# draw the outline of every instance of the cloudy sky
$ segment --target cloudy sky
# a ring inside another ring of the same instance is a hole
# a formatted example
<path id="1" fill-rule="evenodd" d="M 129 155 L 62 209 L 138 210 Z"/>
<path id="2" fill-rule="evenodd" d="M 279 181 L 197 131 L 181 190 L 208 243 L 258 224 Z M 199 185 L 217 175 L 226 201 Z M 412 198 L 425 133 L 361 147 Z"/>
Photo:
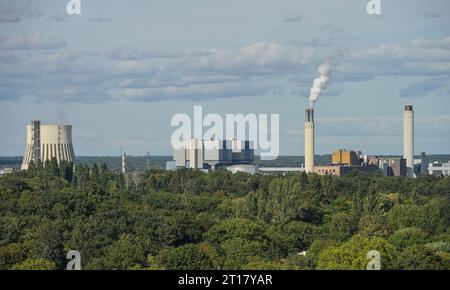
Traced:
<path id="1" fill-rule="evenodd" d="M 280 154 L 303 155 L 303 120 L 310 87 L 320 64 L 331 58 L 339 60 L 328 88 L 316 103 L 317 153 L 328 153 L 337 148 L 358 149 L 370 154 L 402 154 L 402 113 L 404 104 L 414 104 L 416 116 L 416 152 L 450 153 L 450 2 L 446 0 L 381 0 L 383 14 L 371 17 L 366 11 L 367 0 L 150 0 L 81 0 L 81 15 L 69 16 L 66 12 L 66 0 L 0 0 L 0 156 L 22 155 L 24 150 L 25 127 L 31 119 L 40 119 L 44 123 L 72 123 L 76 155 L 119 155 L 121 144 L 130 155 L 171 154 L 170 137 L 174 129 L 169 123 L 175 113 L 193 114 L 193 105 L 202 105 L 204 113 L 280 113 Z"/>

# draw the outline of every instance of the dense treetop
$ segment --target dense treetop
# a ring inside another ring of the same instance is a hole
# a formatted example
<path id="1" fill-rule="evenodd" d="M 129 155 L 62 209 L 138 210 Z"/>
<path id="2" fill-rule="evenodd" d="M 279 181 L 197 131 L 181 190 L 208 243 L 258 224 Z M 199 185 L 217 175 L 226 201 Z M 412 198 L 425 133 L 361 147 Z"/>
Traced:
<path id="1" fill-rule="evenodd" d="M 413 179 L 358 173 L 345 177 L 319 176 L 314 174 L 262 175 L 234 174 L 222 169 L 208 174 L 190 170 L 171 171 L 151 170 L 139 174 L 125 175 L 111 170 L 105 165 L 86 165 L 58 164 L 53 160 L 44 164 L 31 165 L 27 172 L 18 172 L 0 177 L 0 269 L 64 269 L 68 261 L 65 256 L 69 250 L 79 250 L 83 269 L 365 269 L 368 262 L 367 251 L 376 250 L 381 253 L 381 265 L 383 269 L 450 269 L 450 177 L 424 176 Z"/>

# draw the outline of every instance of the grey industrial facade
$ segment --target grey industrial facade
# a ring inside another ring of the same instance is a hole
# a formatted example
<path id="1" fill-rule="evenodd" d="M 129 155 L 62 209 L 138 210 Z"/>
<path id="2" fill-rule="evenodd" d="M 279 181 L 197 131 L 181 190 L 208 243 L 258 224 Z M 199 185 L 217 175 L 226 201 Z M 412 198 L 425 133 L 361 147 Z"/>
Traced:
<path id="1" fill-rule="evenodd" d="M 252 141 L 230 140 L 219 140 L 215 139 L 211 140 L 206 140 L 190 139 L 182 142 L 183 144 L 182 148 L 176 149 L 173 150 L 173 154 L 174 168 L 210 169 L 214 169 L 216 166 L 240 164 L 251 164 L 254 160 L 254 146 Z"/>

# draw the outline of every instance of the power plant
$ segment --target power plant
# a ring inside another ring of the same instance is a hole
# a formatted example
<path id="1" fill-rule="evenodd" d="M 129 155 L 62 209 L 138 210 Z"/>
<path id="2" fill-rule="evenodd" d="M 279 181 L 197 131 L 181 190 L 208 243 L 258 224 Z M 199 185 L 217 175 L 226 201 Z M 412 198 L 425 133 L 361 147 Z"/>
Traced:
<path id="1" fill-rule="evenodd" d="M 312 108 L 307 108 L 305 114 L 305 130 L 304 134 L 305 140 L 305 171 L 308 173 L 313 173 L 314 171 L 314 150 L 315 142 L 314 137 L 315 139 L 314 132 L 314 109 Z"/>
<path id="2" fill-rule="evenodd" d="M 210 169 L 214 170 L 217 166 L 221 166 L 241 164 L 249 164 L 253 162 L 254 158 L 254 146 L 253 141 L 245 140 L 219 140 L 217 139 L 205 140 L 193 139 L 183 140 L 183 148 L 173 150 L 173 161 L 167 163 L 168 168 L 172 169 L 179 168 L 204 169 L 205 170 Z"/>
<path id="3" fill-rule="evenodd" d="M 381 169 L 385 176 L 403 176 L 414 177 L 421 174 L 433 174 L 437 172 L 448 173 L 448 165 L 426 164 L 425 153 L 422 153 L 421 159 L 414 159 L 414 111 L 412 105 L 405 105 L 403 117 L 403 158 L 395 157 L 369 156 L 352 150 L 338 149 L 332 153 L 331 163 L 325 165 L 321 164 L 314 166 L 315 142 L 314 109 L 311 105 L 305 110 L 304 137 L 304 167 L 261 167 L 253 165 L 255 149 L 252 141 L 244 140 L 222 140 L 214 139 L 208 140 L 188 139 L 183 142 L 184 146 L 173 151 L 173 161 L 167 162 L 166 170 L 175 170 L 179 168 L 188 168 L 209 171 L 219 166 L 223 166 L 233 172 L 245 172 L 253 174 L 258 172 L 263 174 L 297 172 L 301 172 L 342 176 L 355 170 L 369 172 Z M 27 133 L 25 151 L 21 167 L 22 170 L 27 170 L 30 163 L 46 162 L 54 158 L 59 165 L 61 161 L 75 162 L 75 156 L 72 141 L 72 125 L 42 124 L 39 120 L 35 120 L 25 127 Z M 127 173 L 127 156 L 121 149 L 121 173 Z M 147 169 L 149 162 L 147 154 Z"/>
<path id="4" fill-rule="evenodd" d="M 26 128 L 27 134 L 25 151 L 23 161 L 21 167 L 22 170 L 27 170 L 30 163 L 32 161 L 36 164 L 39 160 L 43 163 L 54 158 L 57 160 L 58 164 L 62 161 L 74 162 L 75 158 L 72 141 L 72 125 L 42 125 L 39 120 L 34 120 Z"/>
<path id="5" fill-rule="evenodd" d="M 404 114 L 403 123 L 404 121 L 403 130 L 403 137 L 404 139 L 403 144 L 403 148 L 404 158 L 406 159 L 407 175 L 409 177 L 414 177 L 414 113 L 412 105 L 406 105 L 404 109 Z"/>

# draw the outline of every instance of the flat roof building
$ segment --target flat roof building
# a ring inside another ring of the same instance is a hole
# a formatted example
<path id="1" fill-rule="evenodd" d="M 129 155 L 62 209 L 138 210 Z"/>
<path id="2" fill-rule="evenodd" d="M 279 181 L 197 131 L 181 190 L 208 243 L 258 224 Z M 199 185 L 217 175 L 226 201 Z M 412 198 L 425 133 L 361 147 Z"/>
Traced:
<path id="1" fill-rule="evenodd" d="M 317 166 L 314 168 L 314 172 L 319 175 L 323 175 L 344 176 L 354 171 L 369 172 L 373 172 L 378 170 L 378 166 L 368 165 L 363 165 L 365 166 L 359 165 L 330 165 L 326 166 Z"/>
<path id="2" fill-rule="evenodd" d="M 205 140 L 192 139 L 183 141 L 184 146 L 180 149 L 173 149 L 173 158 L 176 168 L 209 169 L 213 169 L 217 166 L 240 164 L 249 164 L 253 162 L 254 158 L 254 147 L 253 142 L 249 141 L 231 140 L 217 140 L 219 139 Z"/>
<path id="3" fill-rule="evenodd" d="M 435 163 L 429 163 L 428 168 L 428 174 L 431 175 L 437 175 L 450 176 L 450 161 L 446 163 L 433 162 Z"/>
<path id="4" fill-rule="evenodd" d="M 359 158 L 357 152 L 352 150 L 348 151 L 346 150 L 338 149 L 332 153 L 332 164 L 339 165 L 360 165 Z"/>
<path id="5" fill-rule="evenodd" d="M 382 171 L 385 176 L 405 176 L 407 175 L 406 158 L 378 157 L 374 156 L 376 157 L 368 157 L 368 164 L 371 165 L 378 166 Z"/>

